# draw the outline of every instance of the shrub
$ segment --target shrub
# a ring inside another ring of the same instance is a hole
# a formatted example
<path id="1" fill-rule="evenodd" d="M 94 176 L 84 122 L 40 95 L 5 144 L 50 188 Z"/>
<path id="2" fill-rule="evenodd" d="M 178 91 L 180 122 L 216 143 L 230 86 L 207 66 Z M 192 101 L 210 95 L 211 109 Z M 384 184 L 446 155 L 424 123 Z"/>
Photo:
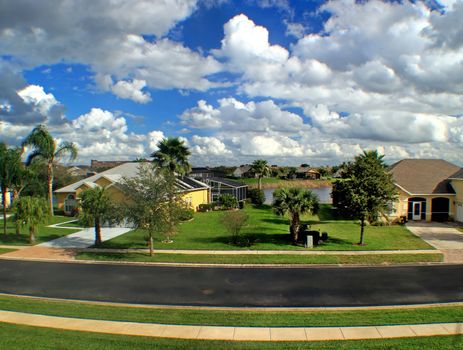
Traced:
<path id="1" fill-rule="evenodd" d="M 219 197 L 219 202 L 221 205 L 223 209 L 233 209 L 237 207 L 237 200 L 233 195 L 229 194 L 224 194 Z"/>
<path id="2" fill-rule="evenodd" d="M 263 190 L 256 189 L 252 189 L 248 191 L 248 196 L 251 200 L 251 203 L 258 205 L 260 205 L 264 204 L 266 198 Z"/>
<path id="3" fill-rule="evenodd" d="M 201 212 L 206 212 L 210 210 L 211 210 L 211 205 L 209 204 L 200 204 L 198 207 L 198 211 Z"/>
<path id="4" fill-rule="evenodd" d="M 179 212 L 179 213 L 178 217 L 180 221 L 187 221 L 193 219 L 194 215 L 194 210 L 190 208 L 182 208 Z"/>
<path id="5" fill-rule="evenodd" d="M 239 238 L 240 232 L 246 223 L 248 219 L 248 215 L 242 211 L 231 211 L 226 213 L 222 216 L 221 221 L 227 230 L 231 235 L 231 244 L 239 244 Z"/>

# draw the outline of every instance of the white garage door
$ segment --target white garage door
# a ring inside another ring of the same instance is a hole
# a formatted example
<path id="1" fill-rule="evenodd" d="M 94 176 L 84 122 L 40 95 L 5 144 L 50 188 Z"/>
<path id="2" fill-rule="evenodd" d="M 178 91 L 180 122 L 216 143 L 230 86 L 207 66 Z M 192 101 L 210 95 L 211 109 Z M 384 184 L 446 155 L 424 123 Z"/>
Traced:
<path id="1" fill-rule="evenodd" d="M 463 222 L 463 204 L 461 203 L 457 203 L 456 206 L 456 221 Z"/>

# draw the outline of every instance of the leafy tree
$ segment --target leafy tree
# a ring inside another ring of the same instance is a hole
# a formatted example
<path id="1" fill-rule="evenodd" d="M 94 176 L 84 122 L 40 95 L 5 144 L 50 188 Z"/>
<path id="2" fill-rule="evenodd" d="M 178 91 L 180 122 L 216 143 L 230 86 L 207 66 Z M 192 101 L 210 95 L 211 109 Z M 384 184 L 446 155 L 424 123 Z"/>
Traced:
<path id="1" fill-rule="evenodd" d="M 282 216 L 288 214 L 290 218 L 290 235 L 294 245 L 298 240 L 298 234 L 301 222 L 300 220 L 300 216 L 305 213 L 317 213 L 319 206 L 318 196 L 311 191 L 298 188 L 282 188 L 275 190 L 273 196 L 273 208 L 275 213 Z"/>
<path id="2" fill-rule="evenodd" d="M 155 234 L 161 234 L 170 237 L 175 230 L 176 226 L 179 222 L 181 213 L 184 205 L 177 187 L 175 175 L 168 171 L 161 171 L 151 166 L 151 164 L 141 163 L 139 167 L 139 172 L 137 176 L 132 178 L 124 178 L 119 185 L 123 192 L 129 200 L 122 205 L 123 216 L 137 229 L 144 229 L 148 234 L 148 239 L 150 255 L 153 255 L 153 238 Z"/>
<path id="3" fill-rule="evenodd" d="M 29 240 L 31 244 L 34 243 L 37 232 L 37 226 L 42 223 L 46 223 L 50 217 L 48 208 L 48 204 L 46 199 L 42 197 L 33 197 L 25 196 L 18 199 L 15 203 L 15 217 L 14 219 L 17 226 L 22 227 L 29 226 Z"/>
<path id="4" fill-rule="evenodd" d="M 297 175 L 296 176 L 297 170 L 297 168 L 295 167 L 290 167 L 287 169 L 287 173 L 286 175 L 287 179 L 295 179 Z"/>
<path id="5" fill-rule="evenodd" d="M 364 232 L 365 222 L 376 220 L 379 215 L 388 209 L 391 202 L 395 201 L 397 194 L 391 174 L 387 172 L 387 168 L 383 160 L 384 156 L 379 155 L 377 151 L 364 151 L 363 154 L 357 156 L 354 161 L 344 165 L 342 169 L 342 178 L 335 181 L 332 189 L 333 202 L 341 213 L 359 219 L 360 221 L 360 236 L 359 245 L 364 244 Z"/>
<path id="6" fill-rule="evenodd" d="M 248 219 L 248 215 L 242 211 L 230 211 L 221 216 L 221 221 L 224 226 L 231 235 L 232 239 L 232 244 L 237 244 L 239 241 L 240 230 L 244 227 Z"/>
<path id="7" fill-rule="evenodd" d="M 238 204 L 237 200 L 233 195 L 229 194 L 223 194 L 222 196 L 221 194 L 218 200 L 223 209 L 227 209 L 227 210 L 236 208 Z"/>
<path id="8" fill-rule="evenodd" d="M 94 226 L 95 230 L 95 245 L 99 245 L 102 241 L 101 234 L 101 225 L 107 221 L 112 222 L 115 218 L 115 207 L 112 202 L 105 187 L 95 187 L 83 191 L 80 195 L 80 205 L 82 209 L 80 216 L 80 220 L 85 226 L 89 227 Z"/>
<path id="9" fill-rule="evenodd" d="M 270 166 L 269 166 L 267 161 L 262 159 L 258 159 L 253 162 L 251 166 L 252 171 L 257 175 L 258 179 L 258 190 L 262 189 L 262 178 L 269 175 L 271 171 Z"/>
<path id="10" fill-rule="evenodd" d="M 250 189 L 248 192 L 248 196 L 251 200 L 251 203 L 258 205 L 260 205 L 264 204 L 266 197 L 265 199 L 265 194 L 263 190 L 255 189 Z"/>
<path id="11" fill-rule="evenodd" d="M 66 142 L 62 142 L 59 146 L 49 132 L 45 125 L 39 125 L 32 130 L 32 131 L 23 142 L 23 147 L 28 146 L 32 146 L 32 151 L 28 157 L 27 162 L 28 166 L 35 158 L 43 159 L 46 162 L 47 166 L 48 205 L 50 211 L 50 215 L 53 216 L 53 174 L 54 176 L 53 167 L 54 162 L 66 153 L 69 153 L 71 161 L 77 157 L 77 149 L 74 143 Z"/>
<path id="12" fill-rule="evenodd" d="M 19 181 L 19 178 L 22 166 L 23 166 L 21 160 L 22 150 L 19 148 L 8 148 L 6 144 L 2 142 L 0 145 L 0 186 L 2 195 L 3 217 L 3 231 L 6 236 L 7 231 L 7 227 L 6 212 L 7 211 L 6 198 L 8 191 L 13 189 L 15 184 Z"/>
<path id="13" fill-rule="evenodd" d="M 158 150 L 152 153 L 151 156 L 153 159 L 153 163 L 156 167 L 160 168 L 164 168 L 181 175 L 187 174 L 190 170 L 191 166 L 188 161 L 188 158 L 191 154 L 184 142 L 177 137 L 175 138 L 170 137 L 162 140 L 157 144 Z"/>

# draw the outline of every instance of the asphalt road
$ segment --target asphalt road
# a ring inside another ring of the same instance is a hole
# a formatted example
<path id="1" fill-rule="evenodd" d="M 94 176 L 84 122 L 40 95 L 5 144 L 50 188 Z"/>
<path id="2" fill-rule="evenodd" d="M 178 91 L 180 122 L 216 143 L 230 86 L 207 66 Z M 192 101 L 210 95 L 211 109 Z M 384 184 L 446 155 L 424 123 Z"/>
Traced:
<path id="1" fill-rule="evenodd" d="M 48 297 L 131 303 L 210 306 L 285 307 L 363 306 L 372 305 L 411 304 L 463 301 L 463 265 L 436 266 L 353 268 L 254 268 L 250 269 L 234 268 L 193 268 L 92 264 L 77 264 L 0 260 L 0 292 L 6 293 Z"/>

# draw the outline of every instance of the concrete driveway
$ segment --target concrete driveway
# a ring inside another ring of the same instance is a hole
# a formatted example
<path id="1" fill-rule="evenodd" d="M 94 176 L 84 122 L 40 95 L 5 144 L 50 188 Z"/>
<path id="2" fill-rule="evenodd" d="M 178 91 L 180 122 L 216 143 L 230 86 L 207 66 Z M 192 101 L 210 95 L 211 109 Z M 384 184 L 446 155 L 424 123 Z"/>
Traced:
<path id="1" fill-rule="evenodd" d="M 445 262 L 463 262 L 463 233 L 450 224 L 446 224 L 434 222 L 417 222 L 409 221 L 406 226 L 411 232 L 425 241 L 437 249 L 441 250 L 444 254 Z"/>
<path id="2" fill-rule="evenodd" d="M 81 231 L 49 241 L 38 245 L 39 247 L 58 248 L 68 249 L 69 248 L 86 248 L 92 246 L 94 243 L 95 237 L 94 228 L 86 228 Z M 116 237 L 133 230 L 132 228 L 118 227 L 102 227 L 101 230 L 102 242 L 106 241 Z"/>

